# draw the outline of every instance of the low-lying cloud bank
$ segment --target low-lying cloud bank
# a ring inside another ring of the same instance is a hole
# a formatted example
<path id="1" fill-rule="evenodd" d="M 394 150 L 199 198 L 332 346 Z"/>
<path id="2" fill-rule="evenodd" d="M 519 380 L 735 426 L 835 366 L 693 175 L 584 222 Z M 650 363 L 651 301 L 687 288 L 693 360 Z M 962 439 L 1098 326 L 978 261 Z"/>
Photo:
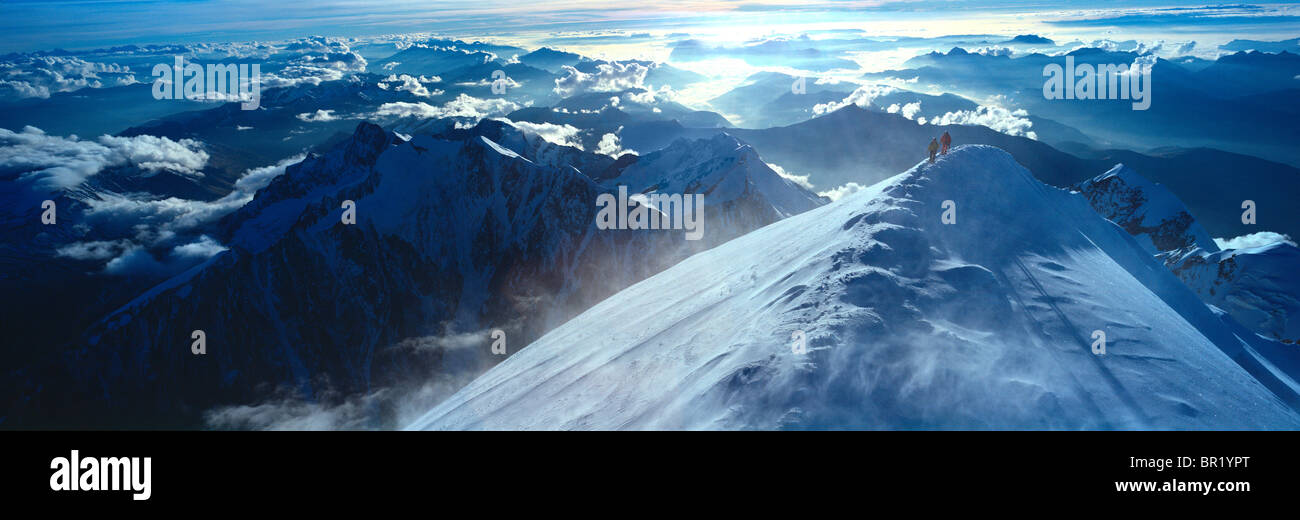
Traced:
<path id="1" fill-rule="evenodd" d="M 19 177 L 19 181 L 31 183 L 39 189 L 53 190 L 74 187 L 107 168 L 121 166 L 136 166 L 150 173 L 166 170 L 198 176 L 210 157 L 200 142 L 188 139 L 174 141 L 168 138 L 145 135 L 130 137 L 102 136 L 95 140 L 81 140 L 76 136 L 62 137 L 49 135 L 38 128 L 28 126 L 17 132 L 0 128 L 0 172 L 23 172 Z"/>

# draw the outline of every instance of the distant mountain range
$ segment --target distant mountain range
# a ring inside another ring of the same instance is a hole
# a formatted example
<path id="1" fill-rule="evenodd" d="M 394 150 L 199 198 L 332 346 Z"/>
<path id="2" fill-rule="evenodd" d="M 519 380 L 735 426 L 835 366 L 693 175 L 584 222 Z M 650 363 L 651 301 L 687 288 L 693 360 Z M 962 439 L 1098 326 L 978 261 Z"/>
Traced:
<path id="1" fill-rule="evenodd" d="M 1059 57 L 1035 52 L 1021 56 L 973 53 L 957 47 L 946 53 L 936 51 L 909 59 L 904 68 L 865 74 L 864 79 L 879 81 L 890 78 L 914 79 L 924 85 L 976 99 L 999 95 L 1007 97 L 1011 104 L 1031 114 L 1067 124 L 1103 142 L 1103 146 L 1124 148 L 1161 147 L 1177 143 L 1183 148 L 1211 147 L 1300 166 L 1300 151 L 1293 145 L 1300 136 L 1300 127 L 1292 123 L 1300 113 L 1300 106 L 1292 102 L 1300 89 L 1300 55 L 1291 52 L 1267 53 L 1247 50 L 1223 57 L 1204 67 L 1186 68 L 1178 63 L 1150 55 L 1082 47 Z M 1140 61 L 1151 61 L 1152 106 L 1147 110 L 1133 110 L 1127 100 L 1048 100 L 1043 97 L 1043 67 L 1049 64 L 1063 64 L 1067 55 L 1081 64 L 1133 64 Z"/>
<path id="2" fill-rule="evenodd" d="M 808 176 L 816 191 L 828 190 L 851 182 L 866 186 L 895 174 L 925 155 L 925 146 L 947 130 L 958 144 L 988 144 L 1005 150 L 1043 181 L 1054 186 L 1069 186 L 1123 163 L 1141 172 L 1143 176 L 1167 187 L 1193 211 L 1208 232 L 1217 237 L 1233 237 L 1266 229 L 1300 237 L 1300 214 L 1290 202 L 1300 196 L 1300 169 L 1250 156 L 1210 149 L 1164 148 L 1145 153 L 1122 150 L 1094 150 L 1084 147 L 1072 154 L 1027 137 L 1007 135 L 979 125 L 921 125 L 900 115 L 849 105 L 832 113 L 793 125 L 757 130 L 736 128 L 713 131 L 661 125 L 653 132 L 637 132 L 632 126 L 623 130 L 623 145 L 640 150 L 651 150 L 672 135 L 700 137 L 724 131 L 754 146 L 765 160 L 796 174 Z M 1257 227 L 1240 223 L 1241 201 L 1256 201 L 1259 214 Z"/>
<path id="3" fill-rule="evenodd" d="M 279 402 L 353 408 L 337 427 L 608 429 L 1029 428 L 1033 429 L 1294 428 L 1300 425 L 1300 278 L 1292 272 L 1300 255 L 1300 158 L 1294 145 L 1300 58 L 1288 42 L 1233 41 L 1219 59 L 1158 59 L 1143 47 L 1056 42 L 1040 36 L 972 35 L 888 39 L 808 35 L 714 46 L 685 36 L 668 38 L 673 62 L 597 59 L 562 50 L 426 37 L 351 48 L 342 39 L 310 38 L 288 44 L 205 51 L 247 61 L 264 52 L 268 86 L 254 111 L 232 103 L 151 100 L 147 82 L 0 102 L 0 290 L 0 328 L 7 336 L 0 390 L 0 428 L 258 428 L 270 425 Z M 1154 63 L 1154 104 L 1145 112 L 1118 102 L 1061 102 L 1042 99 L 1041 69 L 1067 53 L 1081 62 Z M 699 232 L 604 225 L 600 201 L 617 200 L 616 210 L 672 220 L 685 210 L 660 196 L 702 196 Z M 701 62 L 721 57 L 769 68 L 700 103 Z M 860 75 L 859 54 L 938 42 L 953 50 L 917 55 L 897 69 Z M 946 131 L 958 148 L 928 164 L 925 145 Z M 46 199 L 58 208 L 58 225 L 39 223 Z M 1096 330 L 1105 336 L 1106 353 L 1093 352 Z M 1242 221 L 1245 200 L 1253 203 L 1255 222 Z M 207 353 L 190 352 L 199 330 Z M 196 57 L 199 49 L 155 48 Z"/>

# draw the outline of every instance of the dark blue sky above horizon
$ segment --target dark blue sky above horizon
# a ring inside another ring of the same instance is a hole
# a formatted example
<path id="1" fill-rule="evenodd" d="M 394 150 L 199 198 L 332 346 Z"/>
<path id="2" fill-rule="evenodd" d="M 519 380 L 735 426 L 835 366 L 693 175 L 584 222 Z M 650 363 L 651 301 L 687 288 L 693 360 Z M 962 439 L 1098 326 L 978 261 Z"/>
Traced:
<path id="1" fill-rule="evenodd" d="M 1098 33 L 1153 32 L 1164 34 L 1212 34 L 1223 40 L 1236 34 L 1245 37 L 1300 37 L 1300 12 L 1295 1 L 1248 4 L 1185 3 L 1147 0 L 1048 2 L 1033 0 L 918 1 L 906 0 L 750 0 L 728 1 L 666 0 L 631 3 L 583 0 L 520 2 L 514 0 L 440 1 L 321 0 L 308 7 L 253 0 L 9 0 L 0 4 L 0 25 L 7 37 L 0 43 L 0 52 L 28 52 L 58 48 L 74 50 L 132 44 L 267 41 L 314 35 L 357 37 L 404 33 L 433 32 L 458 37 L 510 37 L 524 34 L 620 30 L 698 30 L 702 28 L 725 31 L 728 27 L 803 24 L 828 27 L 891 23 L 919 30 L 989 32 L 990 25 L 1048 33 L 1089 31 Z M 927 27 L 934 20 L 944 20 L 943 29 Z"/>

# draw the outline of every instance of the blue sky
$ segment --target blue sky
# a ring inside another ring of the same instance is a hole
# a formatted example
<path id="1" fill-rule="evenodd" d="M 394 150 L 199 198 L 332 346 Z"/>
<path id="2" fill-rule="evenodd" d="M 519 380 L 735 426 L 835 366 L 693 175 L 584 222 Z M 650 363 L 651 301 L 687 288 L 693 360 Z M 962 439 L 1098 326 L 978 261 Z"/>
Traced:
<path id="1" fill-rule="evenodd" d="M 309 35 L 366 36 L 395 33 L 436 32 L 458 37 L 509 36 L 540 32 L 610 30 L 693 30 L 741 25 L 892 23 L 916 30 L 927 30 L 935 20 L 944 20 L 943 30 L 979 33 L 1013 30 L 1044 32 L 1151 32 L 1167 34 L 1202 34 L 1295 37 L 1300 34 L 1300 13 L 1295 2 L 1218 5 L 1206 2 L 1118 1 L 1058 2 L 1019 0 L 942 1 L 886 0 L 749 0 L 727 1 L 673 0 L 626 2 L 577 0 L 521 2 L 517 0 L 433 1 L 389 0 L 323 0 L 310 2 L 311 7 L 259 0 L 7 0 L 0 4 L 0 27 L 6 36 L 0 44 L 0 52 L 22 52 L 60 48 L 73 50 L 129 44 L 216 42 L 287 39 Z"/>

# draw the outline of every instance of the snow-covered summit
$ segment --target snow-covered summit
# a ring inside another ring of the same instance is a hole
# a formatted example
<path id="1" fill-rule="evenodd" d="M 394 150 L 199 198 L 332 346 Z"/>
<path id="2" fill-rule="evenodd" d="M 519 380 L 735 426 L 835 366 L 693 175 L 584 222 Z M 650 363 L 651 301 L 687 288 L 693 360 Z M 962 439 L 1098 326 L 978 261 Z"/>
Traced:
<path id="1" fill-rule="evenodd" d="M 721 133 L 706 139 L 678 139 L 666 148 L 646 155 L 622 170 L 621 174 L 604 182 L 608 186 L 626 185 L 634 193 L 702 193 L 709 204 L 720 205 L 744 200 L 764 207 L 773 213 L 773 220 L 800 213 L 824 204 L 826 200 L 794 182 L 779 175 L 763 161 L 753 147 L 726 133 Z"/>
<path id="2" fill-rule="evenodd" d="M 1001 149 L 966 145 L 839 201 L 775 223 L 688 259 L 609 298 L 540 338 L 411 424 L 412 429 L 511 428 L 545 429 L 768 428 L 1297 428 L 1295 364 L 1272 362 L 1250 347 L 1257 340 L 1208 307 L 1123 230 L 1096 214 L 1083 196 L 1043 185 Z M 1093 353 L 1104 333 L 1105 354 Z"/>
<path id="3" fill-rule="evenodd" d="M 1300 259 L 1300 249 L 1289 243 L 1281 242 L 1261 247 L 1221 250 L 1179 199 L 1161 185 L 1151 182 L 1134 170 L 1120 164 L 1104 174 L 1077 186 L 1098 213 L 1125 229 L 1207 303 L 1223 310 L 1248 329 L 1265 337 L 1292 344 L 1300 340 L 1300 282 L 1295 267 Z"/>
<path id="4" fill-rule="evenodd" d="M 472 376 L 501 358 L 489 351 L 488 331 L 500 329 L 510 337 L 510 353 L 593 304 L 691 254 L 775 221 L 774 212 L 705 203 L 703 240 L 689 241 L 683 232 L 640 229 L 600 229 L 596 219 L 599 195 L 612 193 L 577 168 L 611 165 L 613 159 L 550 143 L 500 122 L 446 134 L 404 136 L 363 121 L 349 138 L 290 167 L 223 223 L 222 241 L 230 247 L 204 263 L 145 292 L 90 327 L 69 365 L 100 409 L 115 410 L 154 404 L 159 417 L 219 404 L 250 402 L 259 384 L 293 388 L 308 398 L 320 395 L 319 378 L 328 379 L 332 392 L 363 392 L 410 379 L 438 382 Z M 450 333 L 466 333 L 483 343 L 447 350 L 404 347 L 406 340 L 438 337 Z M 204 330 L 214 357 L 195 357 L 186 349 L 169 348 L 196 329 Z M 145 365 L 158 368 L 158 377 L 148 381 L 132 378 Z M 125 367 L 108 373 L 95 372 L 104 365 Z M 355 222 L 343 218 L 351 208 Z"/>
<path id="5" fill-rule="evenodd" d="M 1198 247 L 1211 252 L 1219 250 L 1206 230 L 1199 224 L 1180 200 L 1162 185 L 1152 182 L 1123 164 L 1118 164 L 1108 171 L 1092 179 L 1080 183 L 1076 189 L 1084 194 L 1096 211 L 1135 236 L 1144 247 L 1153 254 L 1194 247 Z"/>
<path id="6" fill-rule="evenodd" d="M 1296 271 L 1300 263 L 1300 248 L 1284 241 L 1262 246 L 1214 251 L 1195 249 L 1167 259 L 1167 266 L 1207 303 L 1222 309 L 1251 331 L 1287 344 L 1300 344 L 1300 272 Z M 1292 347 L 1300 358 L 1300 346 Z"/>

